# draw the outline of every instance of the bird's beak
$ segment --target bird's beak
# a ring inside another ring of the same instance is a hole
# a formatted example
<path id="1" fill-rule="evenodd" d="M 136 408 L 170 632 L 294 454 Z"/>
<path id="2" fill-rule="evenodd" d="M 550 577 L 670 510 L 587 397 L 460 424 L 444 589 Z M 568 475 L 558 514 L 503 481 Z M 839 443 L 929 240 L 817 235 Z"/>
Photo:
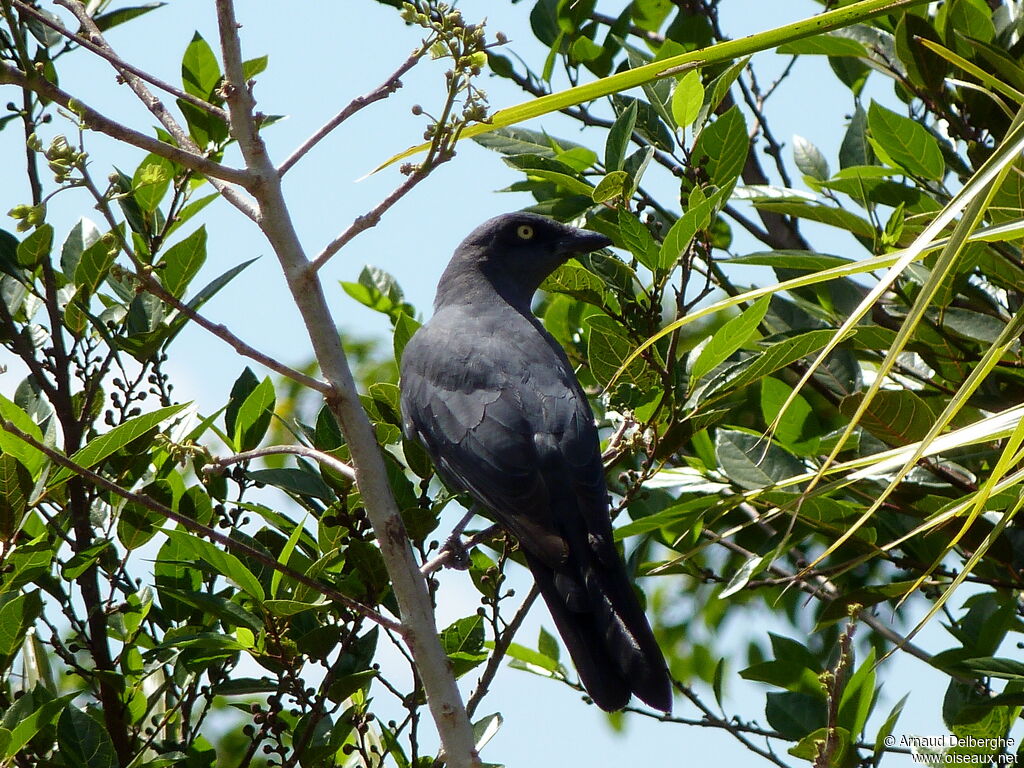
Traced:
<path id="1" fill-rule="evenodd" d="M 576 229 L 559 240 L 556 247 L 559 255 L 569 256 L 587 253 L 612 245 L 612 240 L 604 235 L 592 231 Z"/>

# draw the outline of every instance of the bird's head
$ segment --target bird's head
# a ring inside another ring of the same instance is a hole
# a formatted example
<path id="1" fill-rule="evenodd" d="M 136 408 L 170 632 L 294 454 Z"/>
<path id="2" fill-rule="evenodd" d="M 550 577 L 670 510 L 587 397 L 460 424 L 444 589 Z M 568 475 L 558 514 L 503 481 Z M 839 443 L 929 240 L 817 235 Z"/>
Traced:
<path id="1" fill-rule="evenodd" d="M 523 301 L 528 304 L 534 292 L 551 272 L 574 256 L 591 252 L 610 245 L 612 241 L 604 235 L 570 226 L 536 214 L 519 212 L 497 216 L 477 227 L 458 247 L 449 269 L 453 276 L 465 270 L 479 270 L 497 290 L 515 303 Z"/>

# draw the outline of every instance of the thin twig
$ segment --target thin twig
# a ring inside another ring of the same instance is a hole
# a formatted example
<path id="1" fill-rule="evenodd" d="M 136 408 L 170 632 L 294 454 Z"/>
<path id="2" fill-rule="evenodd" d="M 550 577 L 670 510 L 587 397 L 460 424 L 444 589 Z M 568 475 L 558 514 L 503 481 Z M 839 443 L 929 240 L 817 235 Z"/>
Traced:
<path id="1" fill-rule="evenodd" d="M 789 768 L 787 764 L 780 759 L 769 749 L 759 747 L 746 737 L 742 728 L 731 721 L 719 717 L 687 686 L 675 681 L 675 687 L 703 713 L 704 717 L 701 724 L 709 724 L 726 730 L 741 744 L 749 750 L 782 768 Z"/>
<path id="2" fill-rule="evenodd" d="M 164 289 L 162 285 L 150 274 L 145 272 L 135 272 L 137 276 L 147 290 L 183 314 L 198 325 L 228 344 L 238 353 L 299 384 L 325 395 L 330 389 L 326 383 L 292 368 L 249 345 L 229 330 L 225 325 L 213 322 Z"/>
<path id="3" fill-rule="evenodd" d="M 366 106 L 386 98 L 402 87 L 400 78 L 414 66 L 421 59 L 428 49 L 425 45 L 414 51 L 404 63 L 386 80 L 378 87 L 366 94 L 355 98 L 302 144 L 278 167 L 278 174 L 282 177 L 305 155 L 323 139 L 344 122 Z"/>
<path id="4" fill-rule="evenodd" d="M 386 617 L 377 611 L 350 598 L 322 583 L 288 567 L 268 555 L 172 509 L 143 494 L 136 493 L 73 461 L 58 451 L 37 440 L 6 419 L 0 418 L 0 429 L 14 436 L 44 454 L 58 466 L 68 469 L 97 488 L 105 490 L 157 513 L 191 531 L 218 543 L 228 550 L 259 562 L 263 566 L 280 572 L 285 575 L 391 630 L 404 637 L 405 630 L 402 624 Z"/>
<path id="5" fill-rule="evenodd" d="M 431 167 L 424 164 L 413 171 L 402 184 L 370 211 L 356 218 L 347 229 L 327 245 L 313 261 L 310 266 L 311 271 L 316 272 L 321 268 L 339 251 L 359 234 L 375 226 L 381 219 L 384 213 L 389 209 L 429 174 Z M 447 157 L 439 157 L 434 163 L 438 164 L 445 161 Z"/>
<path id="6" fill-rule="evenodd" d="M 23 12 L 75 43 L 110 62 L 120 72 L 127 72 L 176 97 L 222 120 L 227 121 L 227 114 L 224 110 L 165 81 L 132 65 L 119 57 L 102 38 L 96 41 L 89 36 L 72 32 L 57 20 L 41 12 L 22 0 L 12 0 L 13 4 Z M 77 15 L 75 5 L 59 0 L 54 0 L 55 4 L 67 8 Z"/>
<path id="7" fill-rule="evenodd" d="M 931 665 L 933 657 L 879 620 L 876 616 L 864 611 L 857 618 L 899 649 Z M 839 595 L 839 591 L 828 579 L 821 575 L 815 577 L 815 585 L 778 565 L 773 563 L 768 566 L 768 570 L 780 576 L 787 578 L 801 590 L 814 597 L 828 601 L 836 599 Z M 756 555 L 740 545 L 705 528 L 702 535 L 720 545 L 748 559 Z M 960 682 L 973 683 L 974 681 L 966 677 L 951 675 Z"/>
<path id="8" fill-rule="evenodd" d="M 125 143 L 169 159 L 208 178 L 224 180 L 247 188 L 254 183 L 252 175 L 246 171 L 224 165 L 141 133 L 111 119 L 64 91 L 50 81 L 38 76 L 29 76 L 8 62 L 0 62 L 0 85 L 13 85 L 31 90 L 76 115 L 86 128 L 98 131 Z"/>
<path id="9" fill-rule="evenodd" d="M 221 472 L 229 466 L 246 461 L 271 455 L 287 454 L 298 455 L 312 459 L 327 466 L 333 470 L 353 481 L 356 479 L 355 472 L 351 467 L 326 453 L 306 446 L 298 445 L 276 445 L 256 449 L 222 458 L 213 458 L 211 463 L 203 467 L 202 472 L 209 474 Z"/>
<path id="10" fill-rule="evenodd" d="M 197 156 L 202 156 L 203 152 L 195 143 L 189 133 L 175 120 L 161 100 L 152 93 L 140 77 L 133 72 L 123 67 L 121 59 L 116 56 L 93 19 L 87 14 L 85 6 L 75 0 L 54 0 L 57 4 L 66 8 L 74 14 L 92 41 L 110 53 L 112 58 L 108 58 L 118 73 L 139 99 L 170 134 L 178 146 Z M 258 221 L 259 212 L 252 202 L 241 195 L 239 191 L 223 183 L 214 175 L 209 182 L 215 187 L 222 197 L 253 221 Z"/>
<path id="11" fill-rule="evenodd" d="M 495 647 L 480 678 L 474 691 L 466 705 L 467 713 L 471 718 L 487 693 L 508 648 L 533 605 L 539 595 L 539 588 L 535 582 L 515 615 L 499 637 L 495 637 Z"/>

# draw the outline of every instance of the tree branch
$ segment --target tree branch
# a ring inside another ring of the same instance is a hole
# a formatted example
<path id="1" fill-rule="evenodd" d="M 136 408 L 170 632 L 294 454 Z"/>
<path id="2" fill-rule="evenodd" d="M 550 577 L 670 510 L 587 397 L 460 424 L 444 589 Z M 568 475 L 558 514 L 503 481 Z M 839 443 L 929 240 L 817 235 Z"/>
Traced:
<path id="1" fill-rule="evenodd" d="M 323 249 L 310 265 L 310 269 L 315 272 L 321 268 L 339 251 L 353 239 L 364 231 L 377 225 L 385 212 L 389 209 L 430 173 L 431 167 L 424 164 L 416 169 L 387 197 L 371 210 L 355 219 L 350 226 Z M 449 158 L 441 157 L 435 162 L 439 164 Z"/>
<path id="2" fill-rule="evenodd" d="M 111 119 L 67 93 L 49 81 L 39 76 L 29 76 L 8 62 L 0 62 L 0 85 L 13 85 L 30 90 L 56 103 L 77 116 L 86 128 L 98 131 L 115 139 L 152 153 L 165 157 L 208 178 L 220 179 L 247 188 L 254 183 L 252 176 L 246 171 L 227 166 L 133 130 Z"/>
<path id="3" fill-rule="evenodd" d="M 174 96 L 222 120 L 227 121 L 227 113 L 222 109 L 204 100 L 178 88 L 134 66 L 117 56 L 102 36 L 95 33 L 99 30 L 89 32 L 88 36 L 72 32 L 57 21 L 22 0 L 12 0 L 13 4 L 21 11 L 75 43 L 110 62 L 120 74 L 129 73 Z M 84 13 L 82 6 L 60 0 L 54 0 L 55 4 L 62 6 L 73 12 L 80 22 L 79 9 Z M 95 28 L 95 24 L 90 25 Z"/>
<path id="4" fill-rule="evenodd" d="M 152 114 L 157 118 L 179 146 L 196 156 L 202 156 L 203 152 L 169 112 L 163 102 L 150 91 L 141 78 L 133 69 L 129 69 L 106 42 L 100 30 L 93 19 L 88 14 L 84 5 L 74 0 L 54 0 L 56 4 L 66 8 L 73 13 L 94 43 L 109 54 L 105 57 L 114 67 L 120 76 Z M 209 181 L 225 199 L 249 218 L 256 222 L 259 214 L 250 201 L 244 198 L 238 191 L 223 183 L 214 175 Z M 221 110 L 224 120 L 228 116 Z"/>
<path id="5" fill-rule="evenodd" d="M 327 466 L 333 470 L 354 481 L 356 479 L 355 472 L 351 467 L 326 453 L 306 446 L 296 445 L 278 445 L 255 449 L 223 458 L 213 458 L 210 464 L 203 467 L 203 472 L 208 473 L 221 472 L 229 466 L 246 461 L 271 455 L 289 454 L 298 455 L 312 459 Z"/>
<path id="6" fill-rule="evenodd" d="M 35 439 L 8 420 L 0 418 L 0 428 L 41 452 L 57 465 L 70 470 L 94 486 L 151 510 L 195 533 L 222 545 L 228 550 L 258 562 L 263 566 L 277 571 L 387 628 L 404 636 L 405 631 L 403 626 L 375 610 L 348 597 L 321 582 L 291 568 L 264 553 L 240 541 L 231 538 L 210 527 L 177 512 L 146 495 L 126 489 L 101 475 L 76 463 L 60 452 Z"/>
<path id="7" fill-rule="evenodd" d="M 495 638 L 495 647 L 482 674 L 479 679 L 476 687 L 467 704 L 467 712 L 471 718 L 488 690 L 509 646 L 539 595 L 539 587 L 534 583 L 516 614 L 502 633 L 500 637 Z"/>
<path id="8" fill-rule="evenodd" d="M 323 291 L 295 231 L 282 190 L 280 174 L 274 166 L 259 135 L 254 114 L 254 102 L 244 80 L 237 21 L 232 0 L 217 0 L 216 7 L 225 74 L 225 93 L 231 119 L 231 128 L 255 182 L 252 188 L 262 214 L 259 224 L 278 258 L 294 300 L 302 316 L 321 370 L 332 389 L 325 398 L 346 436 L 356 474 L 356 480 L 400 607 L 404 638 L 414 658 L 445 753 L 446 763 L 453 768 L 476 768 L 480 765 L 472 730 L 448 660 L 440 644 L 432 606 L 425 578 L 420 573 L 397 505 L 392 494 L 383 457 L 372 426 L 359 400 L 357 390 Z"/>
<path id="9" fill-rule="evenodd" d="M 147 291 L 155 295 L 163 301 L 215 336 L 228 344 L 242 356 L 251 359 L 276 373 L 322 394 L 329 391 L 329 385 L 290 367 L 251 346 L 234 334 L 223 324 L 215 323 L 197 312 L 179 299 L 168 292 L 151 274 L 137 271 L 136 275 L 140 280 Z"/>
<path id="10" fill-rule="evenodd" d="M 356 97 L 337 114 L 294 151 L 278 168 L 278 172 L 281 177 L 324 138 L 340 125 L 366 106 L 386 98 L 402 87 L 400 78 L 414 66 L 429 49 L 424 45 L 414 51 L 404 63 L 383 83 L 372 91 L 362 96 Z"/>

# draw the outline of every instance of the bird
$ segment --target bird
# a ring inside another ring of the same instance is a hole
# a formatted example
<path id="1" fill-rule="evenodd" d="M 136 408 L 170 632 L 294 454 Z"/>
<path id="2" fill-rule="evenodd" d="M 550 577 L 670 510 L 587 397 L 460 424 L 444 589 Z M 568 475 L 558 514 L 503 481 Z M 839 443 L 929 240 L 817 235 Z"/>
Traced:
<path id="1" fill-rule="evenodd" d="M 481 224 L 457 247 L 437 286 L 433 316 L 406 342 L 399 368 L 404 435 L 423 444 L 441 479 L 454 491 L 466 493 L 516 539 L 589 697 L 606 712 L 622 709 L 634 695 L 658 711 L 672 711 L 672 684 L 667 665 L 614 542 L 598 432 L 589 402 L 563 349 L 532 312 L 533 297 L 545 278 L 568 259 L 612 245 L 608 237 L 526 211 L 500 215 Z"/>

